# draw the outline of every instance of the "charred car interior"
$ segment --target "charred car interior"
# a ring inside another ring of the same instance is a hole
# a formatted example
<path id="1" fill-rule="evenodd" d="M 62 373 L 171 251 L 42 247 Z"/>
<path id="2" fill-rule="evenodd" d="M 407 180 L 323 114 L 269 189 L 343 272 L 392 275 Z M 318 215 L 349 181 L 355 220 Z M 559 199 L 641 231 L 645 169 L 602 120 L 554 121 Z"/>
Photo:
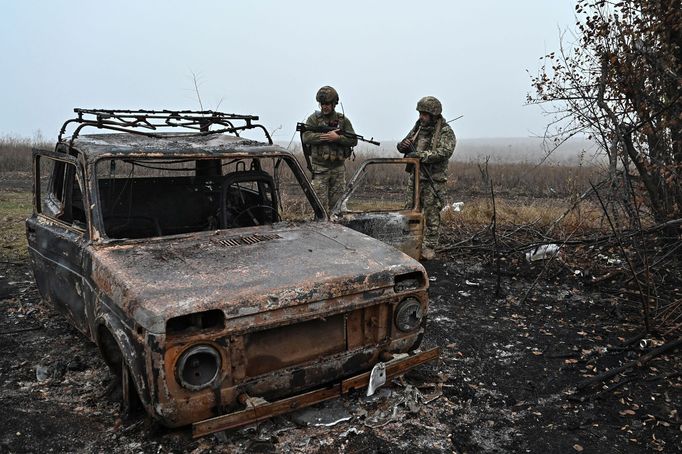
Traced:
<path id="1" fill-rule="evenodd" d="M 110 238 L 145 238 L 201 231 L 266 225 L 281 221 L 279 196 L 285 188 L 276 188 L 273 176 L 262 168 L 264 160 L 273 161 L 267 158 L 233 159 L 226 163 L 217 162 L 225 174 L 217 175 L 198 175 L 194 166 L 197 161 L 176 161 L 141 159 L 133 160 L 108 159 L 98 162 L 97 188 L 101 205 L 105 234 Z M 278 182 L 282 180 L 280 165 L 285 161 L 279 157 L 276 163 L 268 162 L 270 168 L 278 168 Z M 289 168 L 285 180 L 292 174 Z"/>
<path id="2" fill-rule="evenodd" d="M 54 151 L 34 150 L 34 213 L 26 222 L 31 263 L 41 296 L 98 346 L 103 357 L 121 381 L 125 406 L 137 401 L 153 417 L 171 428 L 192 424 L 194 437 L 246 424 L 329 399 L 373 383 L 378 369 L 385 380 L 438 356 L 438 349 L 420 350 L 428 308 L 428 280 L 424 268 L 410 256 L 376 238 L 381 232 L 394 231 L 392 239 L 407 235 L 405 253 L 418 252 L 422 221 L 417 200 L 394 202 L 377 213 L 347 204 L 354 191 L 352 186 L 331 223 L 294 155 L 273 144 L 267 130 L 256 122 L 256 116 L 204 111 L 127 111 L 75 109 L 77 116 L 64 124 Z M 244 138 L 240 134 L 254 130 L 264 132 L 266 142 Z M 82 128 L 106 129 L 107 134 L 81 135 Z M 158 132 L 165 127 L 194 130 L 180 133 Z M 418 167 L 413 159 L 391 160 L 402 168 L 407 163 Z M 65 134 L 70 125 L 76 128 L 68 138 Z"/>

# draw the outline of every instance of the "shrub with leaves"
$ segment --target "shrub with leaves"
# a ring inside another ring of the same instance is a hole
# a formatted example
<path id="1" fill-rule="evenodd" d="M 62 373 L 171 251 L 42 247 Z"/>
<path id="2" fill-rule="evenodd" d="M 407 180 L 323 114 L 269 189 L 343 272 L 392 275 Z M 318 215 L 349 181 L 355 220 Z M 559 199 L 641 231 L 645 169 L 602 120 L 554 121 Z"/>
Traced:
<path id="1" fill-rule="evenodd" d="M 549 111 L 554 114 L 555 139 L 562 140 L 572 135 L 587 133 L 597 140 L 610 159 L 609 173 L 614 191 L 627 196 L 636 209 L 641 200 L 657 223 L 679 218 L 682 214 L 682 64 L 682 6 L 680 0 L 633 0 L 627 1 L 577 0 L 576 5 L 577 26 L 574 43 L 569 45 L 567 35 L 563 35 L 560 49 L 545 56 L 539 74 L 531 79 L 535 92 L 528 97 L 530 102 L 549 105 Z"/>

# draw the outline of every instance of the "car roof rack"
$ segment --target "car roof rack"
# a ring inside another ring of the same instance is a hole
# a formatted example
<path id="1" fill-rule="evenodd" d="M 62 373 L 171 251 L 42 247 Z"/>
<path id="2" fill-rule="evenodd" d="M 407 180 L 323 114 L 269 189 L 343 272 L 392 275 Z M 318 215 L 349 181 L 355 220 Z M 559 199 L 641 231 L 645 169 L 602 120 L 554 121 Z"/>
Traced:
<path id="1" fill-rule="evenodd" d="M 142 135 L 150 137 L 162 137 L 154 131 L 163 128 L 179 127 L 195 130 L 197 135 L 208 135 L 224 133 L 232 133 L 239 137 L 239 131 L 251 129 L 261 129 L 267 137 L 269 144 L 273 144 L 272 137 L 263 125 L 253 122 L 258 120 L 259 116 L 236 114 L 231 114 L 215 111 L 171 110 L 132 110 L 75 108 L 76 118 L 69 119 L 63 124 L 58 137 L 58 143 L 62 141 L 68 125 L 72 123 L 78 124 L 71 136 L 70 146 L 83 128 L 88 127 L 93 127 Z M 210 126 L 218 126 L 220 127 L 211 131 Z"/>

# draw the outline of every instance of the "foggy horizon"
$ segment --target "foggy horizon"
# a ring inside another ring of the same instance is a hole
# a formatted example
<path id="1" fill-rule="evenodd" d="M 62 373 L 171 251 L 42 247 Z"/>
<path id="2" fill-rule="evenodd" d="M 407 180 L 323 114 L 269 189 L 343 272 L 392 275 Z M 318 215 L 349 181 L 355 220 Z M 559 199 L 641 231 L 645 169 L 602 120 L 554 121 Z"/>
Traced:
<path id="1" fill-rule="evenodd" d="M 348 1 L 341 8 L 307 0 L 293 4 L 273 1 L 238 3 L 207 1 L 194 6 L 178 1 L 95 3 L 82 0 L 55 2 L 35 0 L 20 2 L 3 2 L 0 44 L 6 70 L 0 73 L 0 136 L 31 137 L 39 131 L 47 140 L 55 137 L 64 120 L 73 116 L 73 107 L 120 109 L 200 109 L 192 75 L 196 76 L 203 109 L 259 115 L 266 128 L 280 131 L 279 141 L 290 136 L 296 124 L 318 108 L 314 95 L 321 85 L 331 85 L 338 89 L 344 110 L 358 133 L 374 138 L 403 137 L 416 119 L 415 104 L 422 96 L 433 95 L 441 99 L 446 119 L 465 116 L 452 125 L 459 138 L 527 137 L 542 134 L 550 121 L 538 106 L 526 106 L 526 96 L 531 90 L 530 75 L 538 72 L 541 56 L 558 48 L 561 32 L 574 26 L 573 1 L 529 0 L 520 4 L 491 0 L 478 2 L 434 1 L 418 5 L 404 0 L 389 2 Z"/>

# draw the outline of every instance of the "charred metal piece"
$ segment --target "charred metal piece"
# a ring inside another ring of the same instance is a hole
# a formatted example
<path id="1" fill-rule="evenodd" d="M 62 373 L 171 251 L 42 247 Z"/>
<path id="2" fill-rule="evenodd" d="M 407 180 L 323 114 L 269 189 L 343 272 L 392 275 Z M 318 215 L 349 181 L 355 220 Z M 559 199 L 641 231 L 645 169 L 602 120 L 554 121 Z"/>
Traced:
<path id="1" fill-rule="evenodd" d="M 437 349 L 414 354 L 423 337 L 428 307 L 428 278 L 422 265 L 406 254 L 372 237 L 388 230 L 399 245 L 401 230 L 409 238 L 402 249 L 412 255 L 419 252 L 423 220 L 417 204 L 397 212 L 340 213 L 342 220 L 354 220 L 349 228 L 330 221 L 294 155 L 271 143 L 257 142 L 237 135 L 242 129 L 263 128 L 253 123 L 257 116 L 185 111 L 133 111 L 76 109 L 77 118 L 64 123 L 55 151 L 34 150 L 34 210 L 26 224 L 31 263 L 41 296 L 98 346 L 109 368 L 121 379 L 126 409 L 138 400 L 149 414 L 171 428 L 195 423 L 196 436 L 266 418 L 368 385 L 371 368 L 385 360 L 387 378 L 438 356 Z M 161 127 L 184 127 L 199 130 L 183 134 L 157 132 Z M 87 125 L 118 133 L 79 135 Z M 418 174 L 418 159 L 388 160 L 394 164 L 413 163 Z M 73 137 L 62 137 L 70 123 L 78 124 Z M 222 129 L 208 131 L 213 124 Z"/>
<path id="2" fill-rule="evenodd" d="M 375 391 L 386 383 L 386 371 L 384 362 L 379 362 L 371 370 L 369 382 L 366 395 L 369 397 L 373 395 Z"/>

